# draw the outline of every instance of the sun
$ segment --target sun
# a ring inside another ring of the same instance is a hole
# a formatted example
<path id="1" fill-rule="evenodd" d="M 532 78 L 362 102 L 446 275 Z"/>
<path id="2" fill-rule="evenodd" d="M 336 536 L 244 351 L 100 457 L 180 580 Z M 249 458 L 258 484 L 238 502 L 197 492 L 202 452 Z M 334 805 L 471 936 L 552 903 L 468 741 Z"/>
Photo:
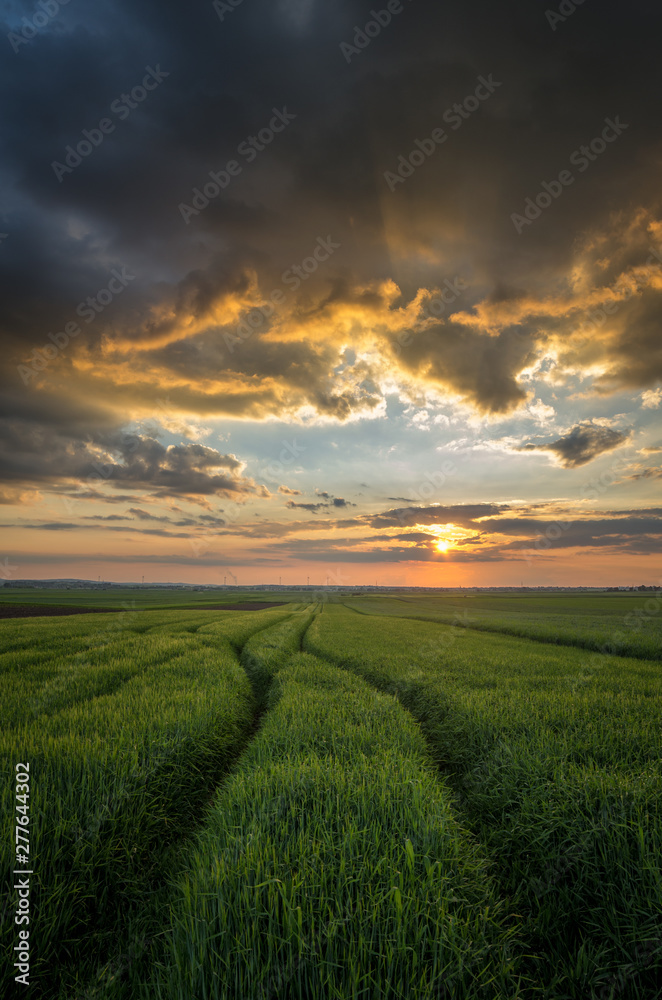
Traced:
<path id="1" fill-rule="evenodd" d="M 429 546 L 429 550 L 442 555 L 452 552 L 465 543 L 467 539 L 471 537 L 471 532 L 464 528 L 451 522 L 434 524 L 416 524 L 414 528 L 427 536 L 426 546 Z"/>

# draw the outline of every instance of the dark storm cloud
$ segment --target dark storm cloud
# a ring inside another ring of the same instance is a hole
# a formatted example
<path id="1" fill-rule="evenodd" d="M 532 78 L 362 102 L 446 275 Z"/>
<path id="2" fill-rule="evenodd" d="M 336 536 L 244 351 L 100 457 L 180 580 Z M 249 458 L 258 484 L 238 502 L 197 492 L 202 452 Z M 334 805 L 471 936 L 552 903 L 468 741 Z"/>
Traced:
<path id="1" fill-rule="evenodd" d="M 495 413 L 507 411 L 526 398 L 526 391 L 516 382 L 516 374 L 533 360 L 534 335 L 518 328 L 505 330 L 497 337 L 492 337 L 453 323 L 446 323 L 418 333 L 402 356 L 403 365 L 413 372 L 424 372 L 427 381 L 437 381 L 450 387 L 463 396 L 478 403 L 481 409 Z"/>
<path id="2" fill-rule="evenodd" d="M 373 515 L 365 515 L 359 521 L 375 528 L 386 528 L 420 524 L 453 524 L 473 526 L 476 519 L 499 515 L 503 510 L 510 509 L 505 505 L 483 504 L 468 505 L 417 507 L 400 508 Z"/>
<path id="3" fill-rule="evenodd" d="M 610 371 L 597 380 L 598 388 L 606 394 L 617 388 L 634 389 L 647 386 L 653 386 L 662 379 L 662 340 L 660 336 L 660 299 L 658 290 L 657 294 L 645 293 L 625 303 L 611 325 L 618 333 L 610 351 Z M 642 253 L 637 264 L 645 259 Z"/>
<path id="4" fill-rule="evenodd" d="M 17 389 L 15 380 L 11 385 L 3 385 L 0 395 L 0 420 L 20 421 L 28 428 L 36 428 L 46 425 L 53 430 L 69 435 L 84 437 L 90 425 L 99 431 L 116 430 L 118 422 L 116 414 L 109 408 L 94 402 L 87 401 L 83 403 L 65 393 L 61 394 L 46 389 L 38 392 Z"/>
<path id="5" fill-rule="evenodd" d="M 297 503 L 289 500 L 286 505 L 290 509 L 301 509 L 306 510 L 312 513 L 316 513 L 323 508 L 328 507 L 328 505 L 323 503 Z"/>
<path id="6" fill-rule="evenodd" d="M 336 509 L 341 509 L 358 506 L 357 505 L 343 498 L 335 497 L 326 491 L 317 491 L 316 495 L 324 498 L 320 501 L 312 503 L 301 503 L 293 501 L 287 501 L 286 506 L 289 509 L 301 509 L 309 511 L 311 513 L 316 513 L 321 510 Z"/>
<path id="7" fill-rule="evenodd" d="M 587 423 L 583 423 L 575 427 L 563 437 L 549 444 L 538 444 L 528 443 L 519 450 L 528 451 L 536 450 L 549 451 L 556 455 L 564 468 L 576 468 L 588 463 L 602 454 L 613 450 L 629 440 L 631 434 L 621 432 L 608 427 Z"/>
<path id="8" fill-rule="evenodd" d="M 222 554 L 208 554 L 202 551 L 199 556 L 193 555 L 189 556 L 175 553 L 163 555 L 155 555 L 151 550 L 134 556 L 142 564 L 185 566 L 209 566 L 213 567 L 224 566 L 230 568 L 237 565 L 236 559 Z M 100 561 L 121 565 L 133 563 L 133 557 L 112 552 L 103 554 L 73 553 L 67 559 L 73 565 L 92 563 L 94 566 Z M 26 565 L 41 563 L 48 565 L 62 563 L 62 555 L 49 553 L 28 553 L 16 557 L 12 552 L 11 559 L 20 558 L 21 562 Z M 276 558 L 258 557 L 252 561 L 257 566 L 278 566 Z"/>
<path id="9" fill-rule="evenodd" d="M 328 300 L 353 299 L 366 280 L 397 279 L 406 301 L 423 281 L 431 288 L 439 279 L 439 264 L 420 265 L 428 274 L 394 273 L 385 229 L 414 233 L 419 247 L 438 246 L 440 232 L 463 232 L 473 251 L 446 246 L 444 269 L 466 266 L 496 304 L 537 286 L 540 274 L 568 264 L 573 233 L 606 219 L 607 210 L 630 206 L 635 189 L 643 199 L 657 193 L 655 158 L 660 97 L 650 80 L 661 14 L 649 5 L 635 4 L 627 18 L 636 27 L 637 45 L 623 44 L 622 10 L 616 5 L 588 6 L 553 32 L 541 8 L 518 0 L 505 12 L 484 0 L 471 6 L 417 0 L 348 64 L 339 48 L 370 15 L 363 2 L 308 3 L 299 8 L 252 0 L 220 21 L 210 2 L 190 8 L 169 2 L 116 0 L 98 8 L 66 8 L 56 26 L 1 61 L 0 86 L 14 98 L 3 102 L 4 191 L 15 199 L 3 207 L 4 255 L 0 326 L 15 355 L 28 351 L 73 317 L 79 301 L 105 285 L 112 266 L 129 265 L 137 276 L 133 286 L 82 332 L 79 343 L 95 343 L 117 329 L 140 343 L 162 336 L 190 316 L 202 316 L 218 298 L 247 289 L 248 269 L 256 267 L 266 288 L 279 285 L 283 271 L 306 254 L 308 244 L 332 228 L 343 249 L 344 278 Z M 516 379 L 540 331 L 505 328 L 495 339 L 451 324 L 422 333 L 401 357 L 404 368 L 451 387 L 490 412 L 502 412 L 524 398 Z M 598 133 L 606 116 L 619 114 L 630 128 L 527 232 L 518 236 L 509 217 L 566 165 L 570 153 Z M 242 159 L 242 175 L 186 227 L 177 206 L 235 156 L 240 143 L 266 125 L 275 108 L 288 107 L 297 118 L 251 162 Z M 636 351 L 624 338 L 614 351 L 626 384 L 650 384 L 651 372 L 641 348 L 655 348 L 656 306 L 647 304 L 637 324 Z M 446 127 L 450 141 L 392 193 L 383 176 L 438 126 Z M 59 184 L 51 165 L 109 115 L 116 128 Z M 442 115 L 474 91 L 479 75 L 493 74 L 501 86 L 454 133 Z M 123 119 L 110 111 L 113 102 L 140 84 L 148 67 L 159 67 L 168 77 Z M 316 369 L 310 397 L 321 412 L 345 419 L 356 404 L 354 396 L 330 392 Z M 169 352 L 172 365 L 203 365 L 211 346 L 206 343 L 201 354 Z M 274 357 L 274 373 L 287 384 L 291 373 Z M 335 264 L 323 281 L 341 280 Z M 165 303 L 164 315 L 152 316 L 152 308 Z"/>
<path id="10" fill-rule="evenodd" d="M 557 526 L 559 530 L 553 532 L 554 544 L 559 544 L 562 538 L 565 546 L 584 544 L 587 539 L 593 539 L 604 536 L 634 536 L 652 534 L 662 534 L 662 517 L 619 517 L 617 512 L 608 518 L 596 519 L 584 518 L 576 520 L 562 520 L 550 521 L 521 518 L 508 518 L 482 521 L 476 528 L 488 534 L 527 536 L 534 538 Z"/>
<path id="11" fill-rule="evenodd" d="M 336 563 L 363 563 L 442 562 L 449 561 L 448 557 L 440 555 L 432 544 L 417 546 L 400 546 L 396 545 L 380 547 L 373 545 L 368 549 L 362 550 L 355 547 L 358 543 L 353 540 L 344 539 L 339 541 L 319 541 L 295 540 L 273 545 L 268 551 L 278 551 L 281 555 L 303 561 L 322 562 L 332 565 Z M 485 562 L 498 561 L 503 558 L 500 549 L 495 547 L 491 552 L 469 553 L 453 552 L 449 559 L 454 562 Z"/>
<path id="12" fill-rule="evenodd" d="M 54 522 L 48 523 L 36 523 L 23 522 L 15 524 L 8 524 L 4 526 L 11 529 L 22 529 L 52 531 L 91 531 L 98 530 L 98 525 L 89 525 L 77 523 Z M 128 532 L 144 536 L 150 536 L 170 538 L 190 538 L 194 537 L 191 533 L 171 532 L 164 529 L 153 529 L 135 528 L 124 526 L 105 526 L 105 532 Z"/>
<path id="13" fill-rule="evenodd" d="M 197 444 L 174 445 L 166 446 L 154 438 L 115 431 L 100 431 L 83 439 L 61 428 L 46 428 L 39 423 L 6 419 L 0 423 L 0 474 L 6 482 L 29 486 L 60 485 L 76 481 L 97 486 L 106 483 L 114 488 L 149 490 L 160 497 L 177 496 L 229 496 L 235 498 L 262 492 L 252 481 L 241 477 L 242 463 L 233 455 L 225 455 L 212 448 Z"/>
<path id="14" fill-rule="evenodd" d="M 56 522 L 49 522 L 51 523 L 31 524 L 26 524 L 21 526 L 39 530 L 52 531 L 68 531 L 78 529 L 80 526 L 74 523 Z M 18 523 L 13 525 L 5 525 L 5 527 L 13 528 L 15 529 L 19 527 Z"/>
<path id="15" fill-rule="evenodd" d="M 55 485 L 51 487 L 50 492 L 55 496 L 61 497 L 67 502 L 72 499 L 80 500 L 103 501 L 104 504 L 120 504 L 135 503 L 137 500 L 141 502 L 146 502 L 152 498 L 136 496 L 136 494 L 107 493 L 103 493 L 97 490 L 93 490 L 77 489 L 73 492 L 65 487 Z"/>
<path id="16" fill-rule="evenodd" d="M 131 521 L 131 518 L 123 515 L 85 515 L 82 520 L 90 520 L 98 522 L 124 522 Z"/>
<path id="17" fill-rule="evenodd" d="M 158 516 L 142 510 L 139 508 L 130 508 L 128 512 L 139 520 L 146 521 L 169 521 L 170 519 L 165 516 Z"/>

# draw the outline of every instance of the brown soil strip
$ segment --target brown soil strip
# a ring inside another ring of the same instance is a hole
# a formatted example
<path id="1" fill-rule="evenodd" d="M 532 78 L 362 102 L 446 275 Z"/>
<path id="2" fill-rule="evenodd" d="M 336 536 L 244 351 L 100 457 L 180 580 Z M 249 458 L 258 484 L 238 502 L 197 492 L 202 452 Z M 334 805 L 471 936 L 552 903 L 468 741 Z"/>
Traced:
<path id="1" fill-rule="evenodd" d="M 67 615 L 93 613 L 107 613 L 123 610 L 120 608 L 116 609 L 102 608 L 49 605 L 40 606 L 16 604 L 0 604 L 0 619 Z"/>
<path id="2" fill-rule="evenodd" d="M 94 614 L 120 612 L 123 608 L 102 608 L 46 605 L 0 604 L 0 619 L 6 619 L 49 616 L 58 616 L 94 613 Z M 281 606 L 289 602 L 242 602 L 244 603 L 217 605 L 203 605 L 180 608 L 176 606 L 166 609 L 158 609 L 175 611 L 180 610 L 192 611 L 215 610 L 235 610 L 256 611 Z M 150 610 L 148 607 L 141 610 Z"/>

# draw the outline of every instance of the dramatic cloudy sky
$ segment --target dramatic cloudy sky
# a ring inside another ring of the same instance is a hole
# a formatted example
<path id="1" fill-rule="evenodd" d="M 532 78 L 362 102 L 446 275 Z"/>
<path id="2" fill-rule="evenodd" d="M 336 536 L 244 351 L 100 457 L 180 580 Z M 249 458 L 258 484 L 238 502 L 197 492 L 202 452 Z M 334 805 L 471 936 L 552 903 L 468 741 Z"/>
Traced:
<path id="1" fill-rule="evenodd" d="M 657 583 L 662 576 L 662 426 L 662 218 L 659 45 L 662 16 L 653 2 L 560 4 L 406 0 L 389 4 L 312 0 L 99 0 L 93 4 L 3 0 L 1 32 L 0 299 L 3 576 L 257 582 L 439 585 Z"/>

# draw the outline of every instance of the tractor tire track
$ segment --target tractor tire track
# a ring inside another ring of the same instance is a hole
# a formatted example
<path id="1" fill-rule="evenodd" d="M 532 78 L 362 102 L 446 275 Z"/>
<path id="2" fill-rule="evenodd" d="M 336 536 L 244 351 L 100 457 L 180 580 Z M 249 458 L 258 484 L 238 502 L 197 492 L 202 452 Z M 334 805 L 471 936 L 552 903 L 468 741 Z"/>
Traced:
<path id="1" fill-rule="evenodd" d="M 255 690 L 250 674 L 246 671 L 255 698 L 252 719 L 239 735 L 231 749 L 226 748 L 222 756 L 209 761 L 204 775 L 198 774 L 194 780 L 207 782 L 206 793 L 200 799 L 185 829 L 177 831 L 168 841 L 154 845 L 154 855 L 145 886 L 150 902 L 145 912 L 138 905 L 125 907 L 121 927 L 107 931 L 108 946 L 103 963 L 92 978 L 88 978 L 89 968 L 82 982 L 76 975 L 77 960 L 63 964 L 61 982 L 54 985 L 42 996 L 70 1000 L 130 1000 L 133 994 L 132 984 L 136 976 L 143 978 L 149 975 L 154 962 L 158 961 L 163 933 L 162 912 L 167 908 L 171 890 L 171 874 L 187 845 L 205 825 L 214 800 L 231 776 L 259 730 L 267 707 Z M 260 625 L 240 642 L 228 641 L 239 665 L 245 668 L 245 650 L 249 643 L 259 634 L 287 623 L 298 613 L 294 611 L 275 622 Z M 97 951 L 100 957 L 105 948 L 99 938 Z M 71 980 L 72 975 L 76 982 L 75 988 Z M 189 635 L 195 639 L 196 632 Z"/>

